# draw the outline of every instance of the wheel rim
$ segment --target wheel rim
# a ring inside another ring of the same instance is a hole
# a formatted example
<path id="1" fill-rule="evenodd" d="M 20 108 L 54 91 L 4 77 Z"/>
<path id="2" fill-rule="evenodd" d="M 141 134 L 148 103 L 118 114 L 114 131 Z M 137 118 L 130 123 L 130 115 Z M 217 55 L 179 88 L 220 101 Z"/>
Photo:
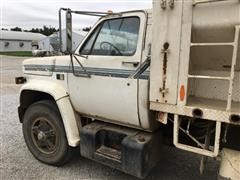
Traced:
<path id="1" fill-rule="evenodd" d="M 57 132 L 55 126 L 47 119 L 43 117 L 39 118 L 38 118 L 32 123 L 31 130 L 31 135 L 33 142 L 39 151 L 46 154 L 50 154 L 56 151 L 56 149 L 58 138 Z"/>

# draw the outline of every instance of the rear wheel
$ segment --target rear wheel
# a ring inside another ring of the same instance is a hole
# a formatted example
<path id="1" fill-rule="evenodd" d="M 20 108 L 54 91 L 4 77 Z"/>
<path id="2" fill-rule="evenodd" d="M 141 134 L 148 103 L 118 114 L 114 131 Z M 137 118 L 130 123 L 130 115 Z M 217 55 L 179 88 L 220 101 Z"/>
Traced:
<path id="1" fill-rule="evenodd" d="M 43 100 L 45 101 L 40 101 L 33 104 L 26 110 L 23 120 L 23 132 L 24 138 L 28 148 L 35 158 L 44 163 L 59 166 L 65 164 L 69 160 L 70 160 L 73 154 L 73 148 L 69 147 L 66 136 L 64 127 L 62 121 L 61 116 L 55 102 L 48 100 Z"/>

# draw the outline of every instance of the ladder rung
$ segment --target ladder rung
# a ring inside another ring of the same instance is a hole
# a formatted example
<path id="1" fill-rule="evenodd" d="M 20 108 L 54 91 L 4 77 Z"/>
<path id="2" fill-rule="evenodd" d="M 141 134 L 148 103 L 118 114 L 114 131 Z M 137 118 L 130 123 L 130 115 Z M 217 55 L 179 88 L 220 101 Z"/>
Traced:
<path id="1" fill-rule="evenodd" d="M 188 75 L 188 78 L 195 78 L 204 79 L 208 79 L 223 80 L 230 80 L 230 77 L 226 77 L 212 76 L 197 75 Z"/>
<path id="2" fill-rule="evenodd" d="M 227 43 L 191 43 L 191 46 L 225 46 L 223 45 L 228 46 L 234 46 L 234 42 L 231 42 Z"/>

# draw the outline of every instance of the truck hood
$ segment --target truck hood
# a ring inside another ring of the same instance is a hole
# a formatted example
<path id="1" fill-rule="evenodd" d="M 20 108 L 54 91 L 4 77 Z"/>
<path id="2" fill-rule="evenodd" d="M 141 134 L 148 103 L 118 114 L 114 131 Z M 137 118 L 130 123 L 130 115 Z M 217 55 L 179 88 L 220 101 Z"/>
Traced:
<path id="1" fill-rule="evenodd" d="M 26 74 L 33 75 L 52 76 L 53 73 L 56 65 L 69 66 L 70 58 L 69 56 L 54 56 L 50 57 L 46 57 L 36 58 L 27 59 L 23 61 L 23 73 Z"/>

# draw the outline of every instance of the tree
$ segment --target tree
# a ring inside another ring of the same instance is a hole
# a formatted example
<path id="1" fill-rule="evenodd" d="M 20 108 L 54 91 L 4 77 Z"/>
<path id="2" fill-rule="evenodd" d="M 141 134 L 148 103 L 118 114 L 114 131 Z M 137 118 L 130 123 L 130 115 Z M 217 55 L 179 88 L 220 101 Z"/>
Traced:
<path id="1" fill-rule="evenodd" d="M 14 31 L 22 31 L 22 29 L 18 27 L 14 27 L 16 28 L 12 28 L 9 30 Z"/>
<path id="2" fill-rule="evenodd" d="M 53 34 L 53 33 L 58 31 L 58 29 L 52 27 L 48 27 L 44 25 L 43 28 L 35 28 L 37 29 L 33 28 L 28 32 L 39 33 L 43 34 L 47 36 L 48 36 L 52 34 Z"/>
<path id="3" fill-rule="evenodd" d="M 26 30 L 22 29 L 19 27 L 15 27 L 10 29 L 12 31 L 21 31 L 26 32 L 39 33 L 43 34 L 47 36 L 48 36 L 54 33 L 55 32 L 59 31 L 59 29 L 57 29 L 54 27 L 48 27 L 44 25 L 42 28 L 33 28 L 30 30 Z M 2 28 L 2 30 L 8 30 L 8 29 Z"/>

